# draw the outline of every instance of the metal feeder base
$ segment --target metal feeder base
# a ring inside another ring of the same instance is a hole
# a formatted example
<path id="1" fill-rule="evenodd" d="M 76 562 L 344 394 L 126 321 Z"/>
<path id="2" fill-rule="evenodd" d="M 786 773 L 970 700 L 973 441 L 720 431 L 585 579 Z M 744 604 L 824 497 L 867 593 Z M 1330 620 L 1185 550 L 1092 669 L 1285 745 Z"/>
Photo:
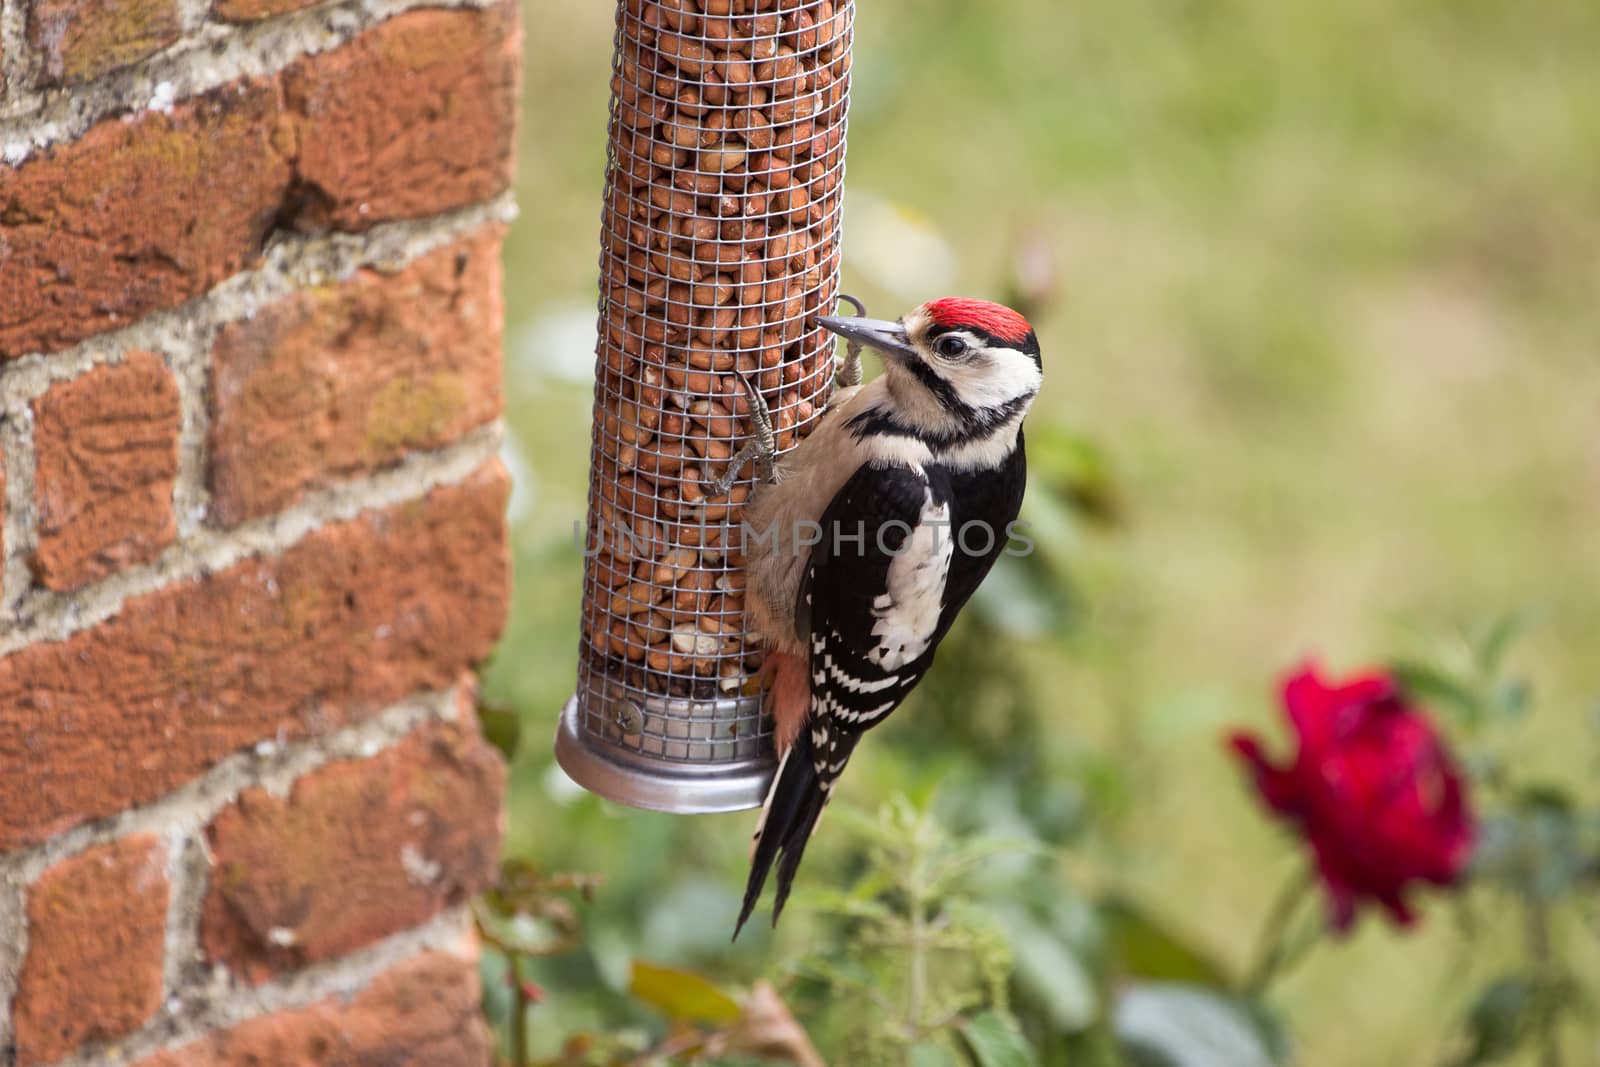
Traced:
<path id="1" fill-rule="evenodd" d="M 647 810 L 679 814 L 712 814 L 757 808 L 763 805 L 777 766 L 769 756 L 700 764 L 655 757 L 632 745 L 585 730 L 576 694 L 562 710 L 555 742 L 555 756 L 567 775 L 587 790 L 616 802 Z"/>

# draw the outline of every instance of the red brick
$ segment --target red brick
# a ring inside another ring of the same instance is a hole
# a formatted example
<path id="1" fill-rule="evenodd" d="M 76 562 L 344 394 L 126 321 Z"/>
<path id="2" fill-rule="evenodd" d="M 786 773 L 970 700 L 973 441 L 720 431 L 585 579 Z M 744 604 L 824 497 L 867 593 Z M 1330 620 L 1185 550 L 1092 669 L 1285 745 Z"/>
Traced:
<path id="1" fill-rule="evenodd" d="M 34 402 L 37 461 L 36 488 L 39 540 L 31 561 L 36 580 L 54 590 L 71 590 L 130 565 L 153 559 L 177 537 L 171 498 L 178 465 L 179 399 L 175 381 L 159 356 L 135 351 L 120 364 L 99 366 L 75 379 L 54 386 Z"/>
<path id="2" fill-rule="evenodd" d="M 115 1039 L 140 1028 L 161 1005 L 165 923 L 169 895 L 164 844 L 152 835 L 135 835 L 84 852 L 45 871 L 28 892 L 29 945 L 20 973 L 13 1014 L 18 1061 L 21 1065 L 52 1062 L 87 1042 Z"/>
<path id="3" fill-rule="evenodd" d="M 374 979 L 364 990 L 349 998 L 330 997 L 305 1008 L 265 1016 L 138 1061 L 133 1067 L 490 1067 L 492 1045 L 479 1007 L 481 994 L 478 971 L 474 962 L 437 951 L 401 963 Z"/>
<path id="4" fill-rule="evenodd" d="M 293 504 L 305 489 L 393 463 L 409 450 L 437 446 L 493 419 L 500 411 L 501 301 L 498 229 L 429 253 L 396 275 L 366 269 L 339 286 L 297 293 L 220 331 L 213 353 L 211 470 L 213 520 L 227 525 Z"/>
<path id="5" fill-rule="evenodd" d="M 396 747 L 370 759 L 334 763 L 298 781 L 286 799 L 249 789 L 208 828 L 214 866 L 202 918 L 202 940 L 207 954 L 253 981 L 341 955 L 421 922 L 489 885 L 494 879 L 502 829 L 500 811 L 505 772 L 499 754 L 471 729 L 449 723 L 426 726 Z M 470 707 L 461 720 L 476 725 Z"/>
<path id="6" fill-rule="evenodd" d="M 321 528 L 278 557 L 254 559 L 129 600 L 114 618 L 60 641 L 34 644 L 0 659 L 0 788 L 0 851 L 38 842 L 71 826 L 158 798 L 240 748 L 277 736 L 296 738 L 353 723 L 419 689 L 442 688 L 490 651 L 506 609 L 507 564 L 503 512 L 507 481 L 497 463 L 489 465 L 461 485 L 433 490 L 426 498 Z"/>
<path id="7" fill-rule="evenodd" d="M 297 225 L 361 230 L 377 218 L 415 218 L 486 199 L 506 189 L 511 181 L 520 38 L 514 4 L 504 3 L 491 9 L 423 10 L 401 15 L 362 35 L 344 48 L 297 61 L 284 74 L 286 106 L 294 117 L 299 177 L 305 192 Z"/>
<path id="8" fill-rule="evenodd" d="M 13 170 L 0 165 L 0 238 L 9 253 L 0 259 L 0 359 L 62 347 L 195 296 L 254 261 L 289 185 L 289 164 L 271 145 L 279 98 L 273 83 L 247 80 L 175 106 L 170 115 L 147 111 L 131 122 L 119 116 L 94 125 L 80 140 L 38 154 Z"/>
<path id="9" fill-rule="evenodd" d="M 213 7 L 213 16 L 224 21 L 241 22 L 253 21 L 314 6 L 325 0 L 217 0 Z"/>
<path id="10" fill-rule="evenodd" d="M 133 63 L 159 51 L 177 40 L 182 30 L 176 0 L 34 0 L 28 7 L 27 34 L 30 43 L 43 58 L 42 86 L 85 81 Z"/>
<path id="11" fill-rule="evenodd" d="M 0 257 L 0 359 L 60 348 L 182 302 L 258 261 L 262 243 L 275 226 L 307 231 L 364 229 L 379 221 L 425 216 L 485 199 L 508 187 L 511 174 L 519 40 L 514 3 L 488 9 L 425 10 L 394 17 L 331 52 L 303 58 L 273 79 L 245 79 L 178 105 L 168 114 L 150 111 L 103 120 L 77 141 L 40 153 L 14 168 L 0 165 L 0 239 L 9 254 Z"/>
<path id="12" fill-rule="evenodd" d="M 6 603 L 9 593 L 5 586 L 5 561 L 6 557 L 4 532 L 9 510 L 6 492 L 6 473 L 3 452 L 0 452 L 0 608 Z"/>

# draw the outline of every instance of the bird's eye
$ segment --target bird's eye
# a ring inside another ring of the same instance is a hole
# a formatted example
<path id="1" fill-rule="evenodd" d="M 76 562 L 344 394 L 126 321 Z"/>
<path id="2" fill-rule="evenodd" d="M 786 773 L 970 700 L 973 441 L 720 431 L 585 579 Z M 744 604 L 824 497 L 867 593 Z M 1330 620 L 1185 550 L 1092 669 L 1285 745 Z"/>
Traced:
<path id="1" fill-rule="evenodd" d="M 946 358 L 955 358 L 966 352 L 968 345 L 960 336 L 947 335 L 939 338 L 935 343 L 934 349 L 937 354 Z"/>

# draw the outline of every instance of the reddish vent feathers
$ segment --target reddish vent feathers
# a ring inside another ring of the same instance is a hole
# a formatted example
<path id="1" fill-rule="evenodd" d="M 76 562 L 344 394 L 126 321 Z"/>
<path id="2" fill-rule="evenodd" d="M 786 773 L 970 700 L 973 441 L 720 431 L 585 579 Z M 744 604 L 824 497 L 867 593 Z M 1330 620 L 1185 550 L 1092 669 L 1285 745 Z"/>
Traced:
<path id="1" fill-rule="evenodd" d="M 944 298 L 928 302 L 925 306 L 927 312 L 936 325 L 947 327 L 968 327 L 984 331 L 1010 344 L 1022 344 L 1031 332 L 1031 326 L 1021 314 L 1003 305 L 987 301 L 964 298 Z"/>

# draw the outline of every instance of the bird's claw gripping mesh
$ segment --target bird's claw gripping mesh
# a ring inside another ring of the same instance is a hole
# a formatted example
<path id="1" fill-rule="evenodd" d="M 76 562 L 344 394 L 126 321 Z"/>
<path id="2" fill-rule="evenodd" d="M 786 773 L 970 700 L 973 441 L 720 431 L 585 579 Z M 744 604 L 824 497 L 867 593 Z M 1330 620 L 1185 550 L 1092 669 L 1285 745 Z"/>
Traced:
<path id="1" fill-rule="evenodd" d="M 769 483 L 775 479 L 775 459 L 778 449 L 772 417 L 763 396 L 745 374 L 735 370 L 734 375 L 749 405 L 748 418 L 752 427 L 749 438 L 707 488 L 708 498 L 715 500 L 727 494 L 748 462 L 755 461 L 761 483 Z"/>
<path id="2" fill-rule="evenodd" d="M 562 723 L 562 762 L 581 782 L 618 800 L 671 810 L 717 810 L 759 803 L 771 762 L 771 723 L 761 714 L 760 648 L 745 626 L 741 512 L 759 471 L 770 472 L 770 453 L 740 446 L 757 435 L 741 376 L 764 401 L 776 452 L 790 450 L 818 419 L 833 383 L 833 340 L 815 321 L 836 303 L 852 0 L 619 0 L 602 239 L 600 321 L 578 689 Z M 719 478 L 736 455 L 745 461 L 722 493 Z M 594 772 L 595 757 L 622 773 L 622 779 Z"/>

